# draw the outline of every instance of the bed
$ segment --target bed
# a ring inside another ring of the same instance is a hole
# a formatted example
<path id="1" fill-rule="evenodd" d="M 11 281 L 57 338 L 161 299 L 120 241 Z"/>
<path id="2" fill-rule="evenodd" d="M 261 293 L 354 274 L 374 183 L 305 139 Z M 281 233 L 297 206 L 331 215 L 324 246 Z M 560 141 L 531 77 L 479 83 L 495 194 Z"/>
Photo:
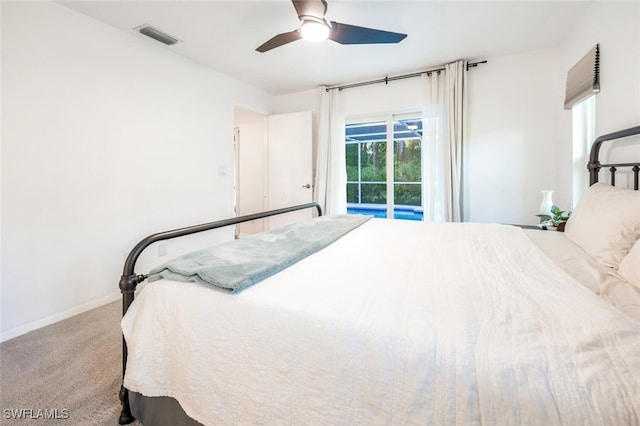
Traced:
<path id="1" fill-rule="evenodd" d="M 135 275 L 135 260 L 146 247 L 156 241 L 300 209 L 317 208 L 319 218 L 257 238 L 261 244 L 316 229 L 316 235 L 329 235 L 323 227 L 355 219 L 321 216 L 319 205 L 309 204 L 155 234 L 141 241 L 128 256 L 120 283 L 123 299 L 123 373 L 121 425 L 139 419 L 144 425 L 227 424 L 640 424 L 640 194 L 637 190 L 639 163 L 600 164 L 598 156 L 601 143 L 640 135 L 640 126 L 597 138 L 588 167 L 592 184 L 567 224 L 565 232 L 526 230 L 510 225 L 466 223 L 432 223 L 360 218 L 342 234 L 316 249 L 289 260 L 284 267 L 253 281 L 212 289 L 208 278 L 227 266 L 207 269 L 206 283 L 176 279 L 180 267 L 163 265 L 148 275 Z M 631 168 L 636 192 L 598 182 L 598 170 Z M 604 213 L 610 220 L 595 230 L 592 224 Z M 137 284 L 148 278 L 154 279 L 134 298 Z M 242 257 L 232 245 L 233 258 Z"/>

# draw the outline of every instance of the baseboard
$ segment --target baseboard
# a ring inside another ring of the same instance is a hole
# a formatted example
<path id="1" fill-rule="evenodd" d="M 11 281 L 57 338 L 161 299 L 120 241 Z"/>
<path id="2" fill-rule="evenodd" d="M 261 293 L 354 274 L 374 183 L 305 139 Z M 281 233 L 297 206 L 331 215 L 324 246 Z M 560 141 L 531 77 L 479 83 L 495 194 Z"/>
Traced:
<path id="1" fill-rule="evenodd" d="M 52 324 L 82 313 L 113 302 L 121 298 L 120 292 L 115 294 L 97 299 L 74 307 L 65 311 L 15 328 L 5 331 L 0 334 L 0 343 L 19 336 L 26 333 Z"/>

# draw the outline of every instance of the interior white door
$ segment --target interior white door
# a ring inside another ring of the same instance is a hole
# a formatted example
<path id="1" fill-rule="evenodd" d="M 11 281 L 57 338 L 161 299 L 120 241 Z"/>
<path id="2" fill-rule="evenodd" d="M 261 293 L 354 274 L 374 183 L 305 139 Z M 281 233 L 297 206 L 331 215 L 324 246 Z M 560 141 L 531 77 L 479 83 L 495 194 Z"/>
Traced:
<path id="1" fill-rule="evenodd" d="M 313 198 L 312 175 L 312 115 L 310 111 L 275 115 L 268 116 L 267 123 L 268 169 L 268 183 L 267 202 L 269 210 L 312 202 Z M 270 230 L 293 222 L 311 218 L 313 213 L 311 209 L 290 213 L 269 218 L 268 225 Z"/>
<path id="2" fill-rule="evenodd" d="M 237 108 L 234 115 L 235 124 L 237 128 L 235 140 L 235 150 L 237 157 L 237 163 L 235 172 L 237 191 L 236 214 L 242 216 L 262 212 L 267 208 L 267 135 L 266 131 L 267 121 L 267 115 Z M 261 232 L 266 229 L 266 220 L 261 219 L 242 223 L 237 226 L 238 232 L 237 236 L 241 237 Z"/>

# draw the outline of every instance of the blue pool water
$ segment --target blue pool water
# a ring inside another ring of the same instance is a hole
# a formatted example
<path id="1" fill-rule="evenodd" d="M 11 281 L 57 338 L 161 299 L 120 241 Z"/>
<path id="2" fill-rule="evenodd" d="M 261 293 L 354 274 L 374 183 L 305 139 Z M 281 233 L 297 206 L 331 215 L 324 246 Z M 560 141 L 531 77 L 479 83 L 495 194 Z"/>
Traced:
<path id="1" fill-rule="evenodd" d="M 386 206 L 373 204 L 348 204 L 347 209 L 347 213 L 352 214 L 359 214 L 372 215 L 378 218 L 387 218 Z M 421 207 L 409 206 L 394 206 L 394 218 L 397 219 L 423 221 L 423 211 Z"/>

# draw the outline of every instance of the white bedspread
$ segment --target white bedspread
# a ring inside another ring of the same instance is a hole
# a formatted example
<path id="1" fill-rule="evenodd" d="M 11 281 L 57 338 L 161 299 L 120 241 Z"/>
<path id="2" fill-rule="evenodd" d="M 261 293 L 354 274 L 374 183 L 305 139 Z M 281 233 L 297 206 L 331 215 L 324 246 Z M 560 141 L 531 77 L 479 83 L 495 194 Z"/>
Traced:
<path id="1" fill-rule="evenodd" d="M 224 294 L 193 283 L 159 281 L 147 285 L 121 322 L 130 353 L 124 386 L 147 396 L 173 396 L 189 415 L 207 425 L 255 424 L 322 425 L 428 424 L 625 425 L 640 423 L 640 325 L 608 304 L 548 260 L 518 227 L 480 224 L 437 224 L 373 219 L 325 249 L 237 295 Z"/>

